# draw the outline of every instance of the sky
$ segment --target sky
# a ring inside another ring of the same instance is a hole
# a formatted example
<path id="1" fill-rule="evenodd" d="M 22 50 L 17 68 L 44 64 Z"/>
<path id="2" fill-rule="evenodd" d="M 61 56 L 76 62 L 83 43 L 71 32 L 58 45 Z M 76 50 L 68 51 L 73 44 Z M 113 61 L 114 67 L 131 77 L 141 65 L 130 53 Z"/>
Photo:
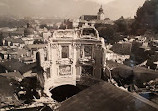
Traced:
<path id="1" fill-rule="evenodd" d="M 82 15 L 93 15 L 97 14 L 98 10 L 100 7 L 100 5 L 102 5 L 104 10 L 105 16 L 107 18 L 113 19 L 117 19 L 121 16 L 128 17 L 133 17 L 135 14 L 138 7 L 142 6 L 145 0 L 0 0 L 0 15 L 12 15 L 22 17 L 51 17 L 70 18 L 78 18 Z"/>

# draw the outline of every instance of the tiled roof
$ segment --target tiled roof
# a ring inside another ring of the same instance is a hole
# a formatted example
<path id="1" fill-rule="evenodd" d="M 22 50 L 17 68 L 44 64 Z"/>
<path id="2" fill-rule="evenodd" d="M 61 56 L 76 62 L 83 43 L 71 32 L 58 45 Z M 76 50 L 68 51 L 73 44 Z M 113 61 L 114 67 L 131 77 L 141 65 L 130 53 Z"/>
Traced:
<path id="1" fill-rule="evenodd" d="M 24 43 L 24 41 L 20 38 L 15 38 L 17 39 L 13 39 L 12 42 L 15 43 Z"/>
<path id="2" fill-rule="evenodd" d="M 37 64 L 35 63 L 31 63 L 33 64 L 27 64 L 21 67 L 19 70 L 20 73 L 23 74 L 31 70 L 37 66 Z"/>
<path id="3" fill-rule="evenodd" d="M 125 78 L 131 76 L 129 75 L 133 75 L 134 76 L 134 80 L 137 85 L 139 86 L 144 83 L 149 82 L 149 81 L 154 79 L 157 78 L 158 78 L 158 71 L 156 71 L 142 67 L 132 67 L 134 68 L 121 64 L 111 61 L 107 61 L 106 64 L 107 62 L 107 67 L 108 67 L 113 70 L 113 74 L 118 75 L 118 77 L 120 77 Z"/>
<path id="4" fill-rule="evenodd" d="M 148 82 L 155 79 L 156 78 L 158 78 L 158 71 L 156 71 L 149 69 L 141 67 L 136 67 L 133 69 L 134 73 L 135 79 L 141 83 L 142 81 L 142 83 L 147 82 Z"/>
<path id="5" fill-rule="evenodd" d="M 16 100 L 18 99 L 15 97 L 15 91 L 16 89 L 15 88 L 17 87 L 12 80 L 13 79 L 8 79 L 7 77 L 1 76 L 0 77 L 0 108 L 4 107 L 8 107 L 8 105 L 13 105 L 17 106 L 21 104 L 19 103 L 23 101 Z M 12 86 L 11 84 L 12 82 Z"/>
<path id="6" fill-rule="evenodd" d="M 24 41 L 20 38 L 14 38 L 8 37 L 3 40 L 5 40 L 9 42 L 18 43 L 24 43 Z"/>
<path id="7" fill-rule="evenodd" d="M 0 65 L 7 69 L 9 72 L 14 72 L 14 70 L 18 71 L 21 67 L 25 65 L 25 64 L 17 60 L 13 60 L 15 59 L 11 60 L 4 60 L 0 61 Z"/>
<path id="8" fill-rule="evenodd" d="M 76 95 L 68 99 L 62 103 L 61 102 L 61 106 L 56 110 L 63 111 L 156 111 L 158 110 L 158 106 L 157 105 L 142 97 L 136 94 L 133 94 L 118 88 L 108 83 L 104 82 L 101 82 L 89 88 L 82 91 Z"/>
<path id="9" fill-rule="evenodd" d="M 96 20 L 97 19 L 97 15 L 82 15 L 80 18 L 82 19 L 83 16 L 83 19 L 88 21 L 92 20 Z"/>
<path id="10" fill-rule="evenodd" d="M 25 46 L 29 49 L 35 48 L 39 49 L 37 48 L 43 48 L 47 46 L 47 44 L 30 44 Z"/>
<path id="11" fill-rule="evenodd" d="M 18 72 L 14 72 L 4 73 L 0 73 L 0 77 L 1 76 L 12 78 L 16 80 L 21 79 L 24 77 L 17 71 Z"/>

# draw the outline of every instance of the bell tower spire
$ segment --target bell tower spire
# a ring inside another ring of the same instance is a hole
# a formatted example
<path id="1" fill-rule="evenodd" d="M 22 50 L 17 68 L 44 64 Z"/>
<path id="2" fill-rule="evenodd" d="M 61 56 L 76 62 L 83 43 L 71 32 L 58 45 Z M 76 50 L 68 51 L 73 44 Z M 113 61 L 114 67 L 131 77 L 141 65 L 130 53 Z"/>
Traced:
<path id="1" fill-rule="evenodd" d="M 105 19 L 104 12 L 101 4 L 98 14 L 98 20 L 104 20 Z"/>

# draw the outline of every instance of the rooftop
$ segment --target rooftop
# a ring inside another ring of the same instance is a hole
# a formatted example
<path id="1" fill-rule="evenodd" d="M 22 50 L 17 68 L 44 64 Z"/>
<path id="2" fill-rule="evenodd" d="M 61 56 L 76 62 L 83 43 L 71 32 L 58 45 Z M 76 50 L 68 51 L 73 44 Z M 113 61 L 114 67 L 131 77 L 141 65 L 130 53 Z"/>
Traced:
<path id="1" fill-rule="evenodd" d="M 21 67 L 19 70 L 20 73 L 23 74 L 31 70 L 37 66 L 37 64 L 35 63 L 31 63 L 33 64 L 27 64 Z"/>
<path id="2" fill-rule="evenodd" d="M 15 70 L 18 71 L 22 68 L 21 67 L 25 65 L 25 64 L 17 60 L 11 59 L 13 60 L 2 60 L 0 61 L 0 65 L 7 69 L 9 72 L 14 72 Z"/>
<path id="3" fill-rule="evenodd" d="M 9 78 L 7 77 L 12 78 L 16 80 L 19 80 L 23 78 L 23 76 L 17 71 L 18 72 L 14 72 L 4 73 L 0 73 L 0 76 L 3 76 Z"/>
<path id="4" fill-rule="evenodd" d="M 47 44 L 30 44 L 25 46 L 29 49 L 36 49 L 43 48 L 47 46 Z"/>
<path id="5" fill-rule="evenodd" d="M 133 94 L 118 88 L 108 83 L 104 82 L 101 82 L 89 88 L 82 91 L 76 95 L 68 99 L 62 103 L 61 102 L 61 106 L 58 109 L 58 110 L 63 111 L 156 111 L 158 110 L 158 106 L 157 105 L 142 97 L 136 94 Z"/>
<path id="6" fill-rule="evenodd" d="M 8 37 L 3 40 L 5 40 L 9 42 L 18 43 L 24 43 L 24 41 L 20 38 L 16 38 Z"/>
<path id="7" fill-rule="evenodd" d="M 97 19 L 97 15 L 83 15 L 79 18 L 82 20 L 87 20 L 88 21 Z"/>

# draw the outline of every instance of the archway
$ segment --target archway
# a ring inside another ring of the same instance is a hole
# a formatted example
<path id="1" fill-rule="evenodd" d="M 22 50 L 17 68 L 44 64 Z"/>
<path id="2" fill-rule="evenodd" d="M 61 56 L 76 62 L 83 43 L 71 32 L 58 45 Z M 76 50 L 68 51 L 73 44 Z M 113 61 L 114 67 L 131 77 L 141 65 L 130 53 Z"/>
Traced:
<path id="1" fill-rule="evenodd" d="M 55 87 L 55 88 L 50 90 L 50 91 L 52 95 L 51 97 L 55 100 L 59 102 L 61 102 L 65 100 L 70 97 L 71 97 L 76 94 L 80 92 L 81 90 L 77 87 L 73 85 L 60 85 L 62 86 Z"/>

